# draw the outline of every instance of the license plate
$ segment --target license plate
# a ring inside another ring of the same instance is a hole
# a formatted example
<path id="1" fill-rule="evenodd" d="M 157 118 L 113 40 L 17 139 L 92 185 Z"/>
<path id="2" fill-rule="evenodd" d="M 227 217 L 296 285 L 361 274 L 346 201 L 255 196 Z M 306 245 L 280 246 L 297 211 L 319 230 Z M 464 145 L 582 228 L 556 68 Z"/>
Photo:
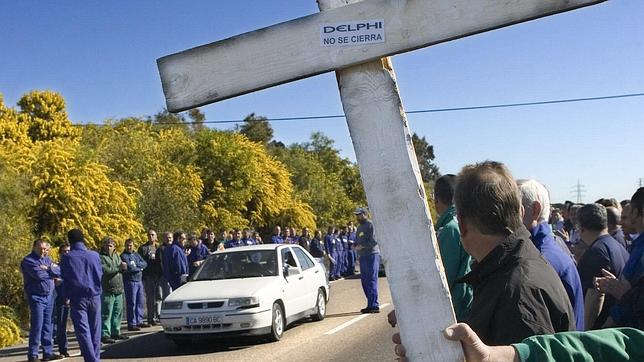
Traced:
<path id="1" fill-rule="evenodd" d="M 205 316 L 194 316 L 186 317 L 186 325 L 197 325 L 212 324 L 221 322 L 221 316 L 213 315 L 207 315 Z"/>

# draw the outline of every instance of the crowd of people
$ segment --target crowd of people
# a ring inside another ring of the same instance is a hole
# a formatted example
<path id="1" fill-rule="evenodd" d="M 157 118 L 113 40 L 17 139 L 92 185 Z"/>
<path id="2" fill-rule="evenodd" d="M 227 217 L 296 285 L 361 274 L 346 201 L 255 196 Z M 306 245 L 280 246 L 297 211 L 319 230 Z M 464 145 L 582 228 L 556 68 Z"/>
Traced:
<path id="1" fill-rule="evenodd" d="M 435 182 L 433 200 L 439 215 L 435 230 L 457 321 L 461 322 L 445 331 L 448 339 L 461 340 L 466 351 L 469 342 L 478 341 L 476 346 L 515 346 L 510 349 L 490 349 L 523 358 L 535 348 L 548 360 L 559 347 L 561 354 L 571 352 L 568 343 L 612 350 L 615 340 L 635 338 L 644 325 L 644 188 L 637 189 L 630 200 L 601 199 L 589 204 L 564 203 L 560 208 L 553 207 L 546 187 L 535 180 L 515 180 L 504 164 L 489 161 L 465 167 L 459 175 L 444 175 Z M 128 330 L 135 331 L 157 324 L 163 299 L 183 284 L 212 252 L 264 243 L 258 233 L 248 229 L 223 231 L 218 239 L 210 229 L 204 229 L 200 235 L 179 231 L 163 233 L 160 244 L 155 230 L 148 230 L 146 243 L 135 249 L 134 241 L 129 238 L 120 254 L 115 249 L 115 241 L 108 236 L 102 240 L 100 254 L 85 248 L 82 231 L 75 229 L 68 232 L 69 243 L 59 246 L 60 266 L 48 257 L 50 245 L 42 239 L 34 240 L 32 252 L 22 261 L 26 295 L 31 312 L 28 361 L 37 361 L 41 347 L 44 361 L 67 357 L 66 324 L 70 314 L 85 361 L 98 361 L 101 343 L 109 344 L 128 337 L 121 334 L 121 312 L 125 309 Z M 379 313 L 377 281 L 380 255 L 372 224 L 364 208 L 355 211 L 358 226 L 329 227 L 325 232 L 276 226 L 265 243 L 301 245 L 319 261 L 327 265 L 329 281 L 355 274 L 358 261 L 367 305 L 361 313 Z M 404 357 L 405 351 L 400 336 L 395 335 L 396 353 Z M 612 342 L 597 340 L 596 335 L 612 335 Z M 393 311 L 388 317 L 394 326 L 397 320 Z M 633 327 L 637 330 L 613 329 L 609 327 Z M 56 342 L 60 354 L 54 354 L 53 347 Z M 584 331 L 601 330 L 591 335 Z M 561 336 L 557 333 L 579 331 Z"/>
<path id="2" fill-rule="evenodd" d="M 121 333 L 122 312 L 124 308 L 128 331 L 138 331 L 158 324 L 162 301 L 175 289 L 179 288 L 210 254 L 218 251 L 264 243 L 258 232 L 249 229 L 222 231 L 218 240 L 212 230 L 204 228 L 199 236 L 195 233 L 187 234 L 181 230 L 163 233 L 161 244 L 154 229 L 147 230 L 147 241 L 136 249 L 133 238 L 126 240 L 124 249 L 120 253 L 115 249 L 116 243 L 111 237 L 103 237 L 99 253 L 86 249 L 83 233 L 79 229 L 69 230 L 68 242 L 59 247 L 60 264 L 54 263 L 49 256 L 51 245 L 44 239 L 35 240 L 30 254 L 23 259 L 21 266 L 24 278 L 25 292 L 31 313 L 29 338 L 28 361 L 38 361 L 41 348 L 44 362 L 68 357 L 67 324 L 70 314 L 83 357 L 87 361 L 99 361 L 101 344 L 112 344 L 129 338 Z M 334 280 L 354 274 L 357 254 L 365 255 L 359 260 L 370 263 L 360 269 L 371 272 L 362 277 L 368 304 L 362 313 L 375 313 L 379 311 L 377 299 L 377 284 L 379 253 L 373 234 L 373 226 L 367 218 L 365 209 L 358 209 L 355 215 L 364 230 L 360 231 L 350 223 L 340 229 L 331 226 L 323 237 L 321 230 L 311 234 L 306 226 L 298 234 L 293 227 L 277 227 L 265 243 L 280 244 L 297 244 L 309 251 L 314 258 L 327 267 L 329 280 Z M 53 352 L 54 345 L 58 345 L 58 355 Z"/>
<path id="3" fill-rule="evenodd" d="M 487 161 L 464 167 L 459 174 L 442 176 L 435 182 L 434 199 L 437 211 L 441 214 L 436 225 L 438 243 L 448 282 L 457 321 L 461 323 L 448 327 L 445 332 L 446 339 L 461 341 L 467 360 L 517 360 L 553 361 L 578 356 L 624 360 L 644 354 L 624 345 L 634 341 L 644 341 L 644 253 L 644 188 L 638 188 L 629 200 L 601 199 L 589 204 L 564 203 L 560 208 L 552 207 L 547 188 L 536 180 L 515 180 L 506 166 L 497 162 Z M 396 354 L 404 359 L 406 351 L 399 334 L 393 334 Z M 389 323 L 396 326 L 395 310 L 388 315 Z"/>

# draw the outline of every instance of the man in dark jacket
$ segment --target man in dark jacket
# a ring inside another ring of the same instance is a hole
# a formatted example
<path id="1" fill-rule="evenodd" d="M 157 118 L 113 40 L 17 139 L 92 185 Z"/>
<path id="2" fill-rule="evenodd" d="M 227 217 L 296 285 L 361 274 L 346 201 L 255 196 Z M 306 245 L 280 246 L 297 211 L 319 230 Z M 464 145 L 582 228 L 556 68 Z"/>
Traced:
<path id="1" fill-rule="evenodd" d="M 609 316 L 611 307 L 615 304 L 615 299 L 611 296 L 606 296 L 595 289 L 595 278 L 604 276 L 603 270 L 607 271 L 619 278 L 629 257 L 628 253 L 625 248 L 609 235 L 607 228 L 607 215 L 606 208 L 599 204 L 588 204 L 580 208 L 577 214 L 581 240 L 588 248 L 579 261 L 578 268 L 584 293 L 585 307 L 585 325 L 587 329 L 597 329 L 602 327 Z"/>
<path id="2" fill-rule="evenodd" d="M 473 286 L 473 301 L 467 322 L 487 345 L 501 345 L 514 343 L 533 335 L 575 330 L 574 314 L 566 292 L 555 271 L 542 257 L 530 239 L 530 234 L 522 223 L 520 212 L 521 205 L 518 188 L 508 169 L 502 163 L 488 161 L 464 167 L 458 177 L 454 198 L 463 247 L 477 262 L 470 273 L 461 279 Z"/>
<path id="3" fill-rule="evenodd" d="M 147 267 L 147 263 L 143 259 L 138 253 L 134 251 L 133 240 L 128 238 L 125 243 L 125 247 L 124 251 L 121 255 L 121 260 L 126 264 L 126 268 L 123 272 L 124 289 L 126 300 L 126 312 L 128 327 L 128 331 L 137 331 L 141 328 L 148 328 L 149 324 L 143 324 L 143 309 L 145 304 L 142 280 L 143 270 Z"/>
<path id="4" fill-rule="evenodd" d="M 72 248 L 69 253 L 61 257 L 61 275 L 64 281 L 63 286 L 63 294 L 70 299 L 71 315 L 75 332 L 83 357 L 86 362 L 100 361 L 100 349 L 101 329 L 100 306 L 102 267 L 98 253 L 87 249 L 84 243 L 84 237 L 82 231 L 78 229 L 73 229 L 68 232 L 68 238 Z"/>
<path id="5" fill-rule="evenodd" d="M 149 325 L 156 325 L 159 317 L 162 297 L 162 293 L 161 289 L 160 280 L 162 272 L 161 269 L 161 260 L 156 258 L 157 244 L 157 234 L 155 230 L 149 228 L 148 233 L 148 242 L 138 247 L 138 253 L 148 265 L 143 271 L 143 283 L 145 291 L 146 306 L 147 312 L 147 320 Z"/>
<path id="6" fill-rule="evenodd" d="M 171 292 L 172 292 L 172 288 L 169 282 L 165 276 L 164 266 L 163 262 L 164 258 L 163 256 L 165 249 L 169 249 L 173 242 L 173 234 L 170 232 L 164 232 L 163 235 L 163 242 L 156 250 L 155 258 L 161 265 L 161 276 L 159 280 L 159 283 L 161 291 L 161 301 L 168 297 Z M 159 308 L 159 314 L 160 312 L 160 306 Z"/>
<path id="7" fill-rule="evenodd" d="M 103 273 L 101 281 L 102 287 L 101 301 L 102 333 L 101 342 L 105 344 L 115 343 L 116 340 L 127 339 L 129 337 L 121 335 L 120 329 L 123 304 L 123 286 L 122 271 L 126 269 L 126 264 L 122 262 L 120 256 L 115 250 L 115 243 L 113 239 L 109 237 L 105 237 L 102 242 L 102 248 L 100 253 L 100 257 Z"/>

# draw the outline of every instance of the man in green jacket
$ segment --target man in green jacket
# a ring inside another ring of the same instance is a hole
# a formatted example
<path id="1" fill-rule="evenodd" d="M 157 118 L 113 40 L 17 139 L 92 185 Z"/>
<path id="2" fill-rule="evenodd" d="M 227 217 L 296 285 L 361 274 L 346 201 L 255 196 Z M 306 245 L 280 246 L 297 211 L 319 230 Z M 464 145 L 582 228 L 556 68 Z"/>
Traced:
<path id="1" fill-rule="evenodd" d="M 436 180 L 434 187 L 434 200 L 436 209 L 440 215 L 435 226 L 441 257 L 444 266 L 452 300 L 453 307 L 458 321 L 466 320 L 468 315 L 473 296 L 472 288 L 469 284 L 455 282 L 471 271 L 470 270 L 471 256 L 464 250 L 461 241 L 459 228 L 456 216 L 456 211 L 453 202 L 453 198 L 456 181 L 456 176 L 452 174 L 447 174 Z"/>
<path id="2" fill-rule="evenodd" d="M 124 290 L 122 273 L 127 267 L 115 250 L 115 245 L 114 240 L 109 237 L 104 237 L 102 244 L 102 249 L 100 253 L 101 264 L 103 269 L 102 284 L 101 306 L 102 322 L 102 343 L 107 344 L 115 343 L 118 340 L 128 339 L 128 337 L 121 335 L 120 331 L 121 319 L 123 307 L 123 294 Z"/>
<path id="3" fill-rule="evenodd" d="M 644 331 L 632 328 L 612 328 L 583 332 L 562 332 L 554 334 L 536 335 L 525 339 L 519 343 L 515 343 L 509 346 L 489 346 L 483 343 L 475 332 L 466 323 L 459 323 L 449 326 L 444 332 L 445 338 L 452 341 L 460 341 L 466 361 L 471 362 L 547 362 L 570 361 L 608 361 L 613 362 L 640 361 L 644 360 L 644 351 L 641 347 L 644 342 Z M 399 333 L 395 333 L 392 338 L 395 345 L 395 354 L 399 357 L 398 361 L 406 361 L 405 355 L 406 351 L 401 342 Z"/>

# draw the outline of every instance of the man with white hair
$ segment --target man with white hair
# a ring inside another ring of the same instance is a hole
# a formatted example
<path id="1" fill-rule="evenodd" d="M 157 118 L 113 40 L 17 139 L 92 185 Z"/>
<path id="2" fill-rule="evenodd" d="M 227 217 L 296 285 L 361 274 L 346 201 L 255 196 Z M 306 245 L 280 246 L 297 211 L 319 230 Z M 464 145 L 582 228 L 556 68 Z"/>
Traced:
<path id="1" fill-rule="evenodd" d="M 550 215 L 550 202 L 548 190 L 540 183 L 535 180 L 518 180 L 517 184 L 520 192 L 523 210 L 523 224 L 530 232 L 532 241 L 544 257 L 557 273 L 563 284 L 567 293 L 575 315 L 577 331 L 584 331 L 584 297 L 579 274 L 572 258 L 556 241 L 548 222 Z"/>

